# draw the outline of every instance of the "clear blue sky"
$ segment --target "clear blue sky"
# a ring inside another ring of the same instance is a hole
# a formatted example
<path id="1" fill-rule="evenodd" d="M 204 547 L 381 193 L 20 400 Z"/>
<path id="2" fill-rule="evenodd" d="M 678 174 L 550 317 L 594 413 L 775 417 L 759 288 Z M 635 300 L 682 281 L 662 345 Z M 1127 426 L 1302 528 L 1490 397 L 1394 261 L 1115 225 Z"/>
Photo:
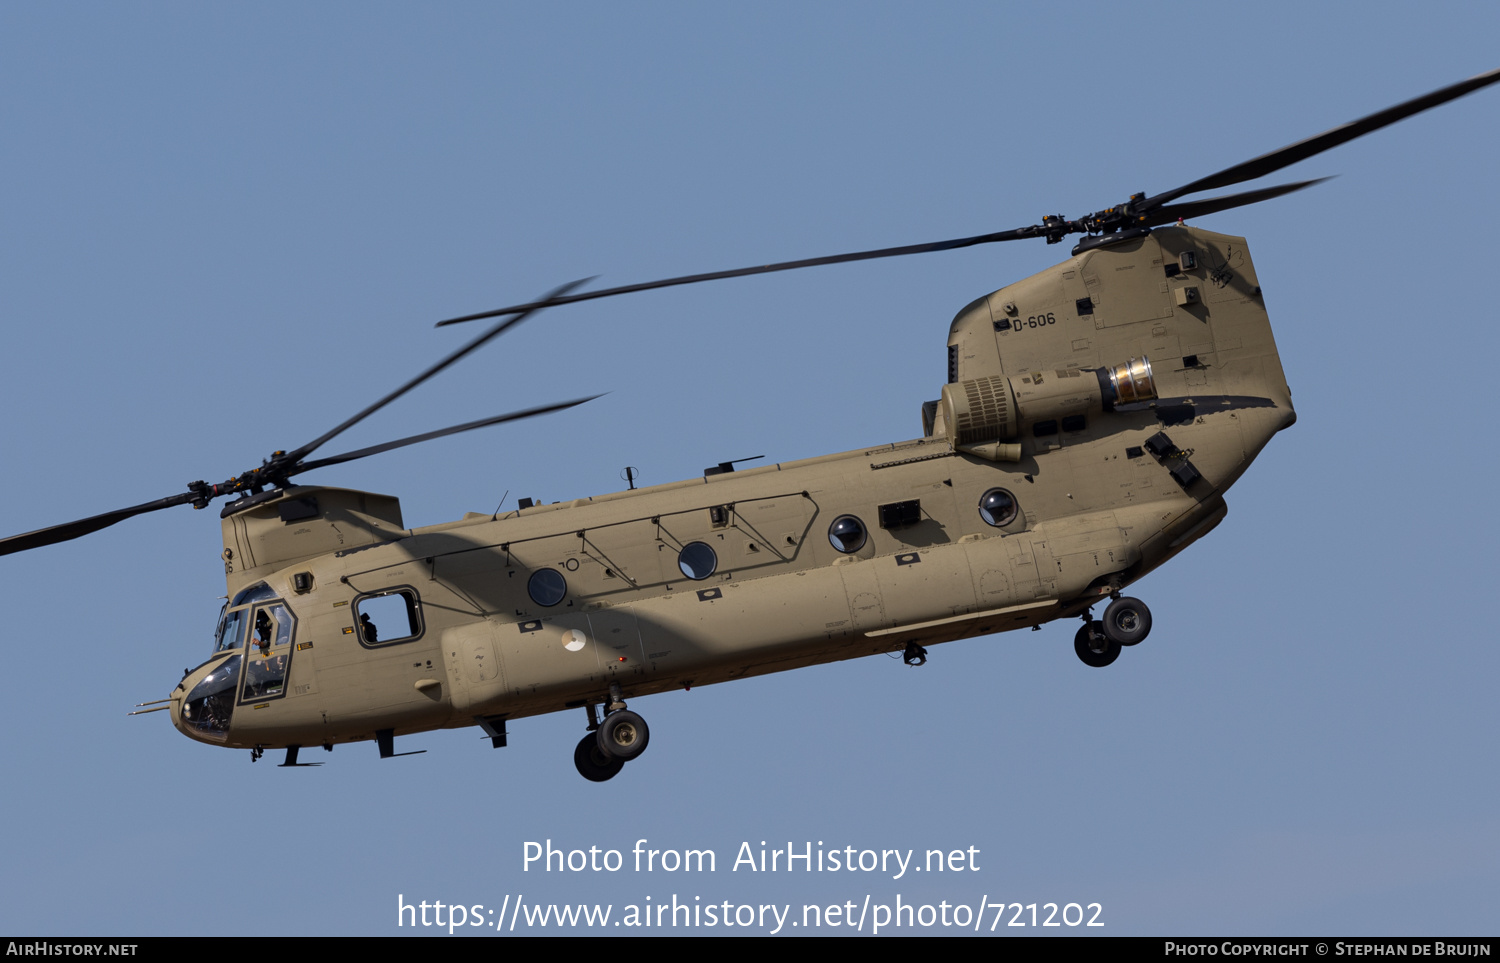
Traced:
<path id="1" fill-rule="evenodd" d="M 1300 165 L 1288 177 L 1341 176 L 1313 191 L 1199 222 L 1249 239 L 1300 415 L 1229 495 L 1230 517 L 1212 536 L 1135 588 L 1156 614 L 1152 639 L 1105 671 L 1084 668 L 1070 651 L 1074 623 L 940 647 L 920 671 L 880 657 L 635 702 L 652 724 L 651 750 L 608 785 L 585 784 L 570 763 L 581 711 L 521 721 L 498 753 L 469 729 L 404 739 L 424 755 L 380 762 L 373 746 L 340 747 L 321 769 L 287 770 L 182 739 L 162 716 L 124 717 L 204 659 L 223 590 L 217 512 L 168 511 L 0 563 L 6 694 L 0 701 L 0 808 L 9 830 L 0 872 L 0 932 L 59 934 L 396 934 L 397 897 L 495 906 L 519 892 L 529 901 L 801 903 L 811 900 L 1101 902 L 1106 934 L 1492 934 L 1500 872 L 1493 681 L 1500 669 L 1491 604 L 1496 563 L 1493 245 L 1500 92 L 1491 89 Z M 524 299 L 578 276 L 613 283 L 1000 230 L 1161 190 L 1496 65 L 1494 4 L 1268 5 L 1073 4 L 1032 11 L 980 4 L 444 4 L 9 4 L 0 9 L 0 304 L 6 335 L 0 393 L 0 534 L 18 532 L 178 492 L 189 479 L 219 480 L 319 434 L 466 337 L 432 320 Z M 943 380 L 947 323 L 964 303 L 1067 256 L 1038 242 L 832 268 L 624 298 L 545 313 L 350 433 L 338 451 L 581 393 L 611 392 L 583 409 L 328 469 L 316 481 L 399 495 L 409 525 L 444 521 L 524 495 L 553 501 L 617 489 L 626 464 L 657 484 L 748 454 L 786 460 L 911 437 Z M 962 876 L 729 872 L 741 841 L 864 849 L 977 849 L 980 870 Z M 722 860 L 715 875 L 522 872 L 522 844 L 547 839 L 568 848 L 713 848 Z"/>

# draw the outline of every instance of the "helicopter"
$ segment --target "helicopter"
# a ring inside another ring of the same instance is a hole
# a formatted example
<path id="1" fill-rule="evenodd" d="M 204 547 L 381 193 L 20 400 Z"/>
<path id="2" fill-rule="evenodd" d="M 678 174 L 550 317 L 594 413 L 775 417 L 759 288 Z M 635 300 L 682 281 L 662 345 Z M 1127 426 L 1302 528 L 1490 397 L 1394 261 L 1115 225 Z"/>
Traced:
<path id="1" fill-rule="evenodd" d="M 626 699 L 890 651 L 920 666 L 930 645 L 1079 618 L 1074 654 L 1089 667 L 1104 668 L 1151 633 L 1151 610 L 1124 590 L 1210 532 L 1228 513 L 1224 493 L 1296 415 L 1245 239 L 1189 227 L 1186 221 L 1314 186 L 1313 179 L 1197 201 L 1179 198 L 1252 180 L 1500 80 L 1493 70 L 1165 192 L 1086 214 L 978 236 L 800 260 L 595 290 L 574 281 L 531 302 L 438 322 L 442 325 L 500 319 L 478 337 L 323 435 L 216 485 L 197 480 L 169 497 L 0 540 L 1 555 L 80 537 L 139 514 L 233 495 L 220 512 L 227 597 L 208 657 L 144 712 L 168 711 L 178 731 L 203 743 L 250 750 L 284 749 L 283 766 L 301 766 L 300 749 L 374 740 L 382 759 L 396 756 L 395 736 L 477 725 L 501 748 L 511 719 L 581 708 L 588 725 L 573 754 L 581 776 L 603 783 L 648 748 L 650 729 Z M 920 438 L 798 461 L 737 468 L 753 458 L 715 464 L 701 478 L 544 505 L 523 498 L 516 509 L 408 530 L 393 496 L 298 483 L 301 474 L 444 436 L 574 408 L 592 397 L 529 408 L 332 456 L 312 456 L 335 437 L 542 310 L 634 291 L 1038 237 L 1051 244 L 1081 233 L 1070 260 L 968 303 L 950 323 L 946 383 L 922 408 Z"/>

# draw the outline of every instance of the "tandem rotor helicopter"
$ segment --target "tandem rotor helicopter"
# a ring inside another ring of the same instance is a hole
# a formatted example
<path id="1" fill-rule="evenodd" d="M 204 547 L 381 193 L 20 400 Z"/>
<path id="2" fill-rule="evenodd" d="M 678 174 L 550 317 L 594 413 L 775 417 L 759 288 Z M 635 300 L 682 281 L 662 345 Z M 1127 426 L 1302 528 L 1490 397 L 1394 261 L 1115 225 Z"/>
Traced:
<path id="1" fill-rule="evenodd" d="M 573 755 L 582 776 L 604 782 L 647 748 L 650 729 L 625 699 L 883 652 L 900 652 L 909 665 L 925 662 L 926 645 L 1079 618 L 1073 649 L 1086 665 L 1103 668 L 1151 633 L 1151 610 L 1123 590 L 1212 530 L 1227 514 L 1224 495 L 1276 433 L 1297 419 L 1245 240 L 1185 226 L 1187 220 L 1285 195 L 1319 182 L 1314 179 L 1199 200 L 1179 198 L 1250 181 L 1499 81 L 1496 69 L 1175 188 L 1088 214 L 973 237 L 800 260 L 596 290 L 569 283 L 534 301 L 439 323 L 499 320 L 480 336 L 321 436 L 215 485 L 198 480 L 166 498 L 0 540 L 0 556 L 74 539 L 143 513 L 233 496 L 220 512 L 227 597 L 208 657 L 144 712 L 168 711 L 176 729 L 199 742 L 250 750 L 285 749 L 284 766 L 300 766 L 299 749 L 374 740 L 382 758 L 396 756 L 396 735 L 479 725 L 500 748 L 510 720 L 566 709 L 583 710 L 589 724 Z M 747 469 L 723 462 L 695 479 L 544 505 L 523 498 L 516 510 L 408 530 L 394 496 L 297 483 L 301 474 L 428 440 L 573 407 L 589 397 L 510 413 L 331 456 L 313 457 L 326 443 L 539 311 L 572 303 L 674 285 L 1035 238 L 1053 243 L 1081 233 L 1069 260 L 971 302 L 953 318 L 947 341 L 947 384 L 921 407 L 923 435 L 905 442 Z"/>

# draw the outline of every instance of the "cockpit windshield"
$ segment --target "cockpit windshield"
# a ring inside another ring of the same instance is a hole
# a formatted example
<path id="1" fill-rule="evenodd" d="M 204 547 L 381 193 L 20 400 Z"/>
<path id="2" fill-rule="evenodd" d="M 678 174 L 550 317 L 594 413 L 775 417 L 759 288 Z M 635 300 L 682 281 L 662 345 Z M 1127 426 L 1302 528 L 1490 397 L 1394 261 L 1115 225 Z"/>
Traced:
<path id="1" fill-rule="evenodd" d="M 249 608 L 241 608 L 221 613 L 215 644 L 215 652 L 240 648 L 243 644 Z"/>
<path id="2" fill-rule="evenodd" d="M 235 595 L 229 606 L 232 608 L 275 597 L 276 593 L 263 581 L 248 586 Z"/>
<path id="3" fill-rule="evenodd" d="M 215 635 L 215 654 L 223 653 L 204 676 L 186 696 L 182 719 L 199 732 L 217 738 L 227 732 L 236 706 L 252 702 L 263 703 L 285 696 L 293 653 L 296 618 L 285 601 L 275 596 L 263 582 L 238 593 L 221 611 Z"/>
<path id="4" fill-rule="evenodd" d="M 253 603 L 275 598 L 276 593 L 262 580 L 244 588 L 229 601 L 221 612 L 215 636 L 215 652 L 238 649 L 244 646 L 248 628 L 250 624 L 250 607 Z M 256 642 L 270 641 L 265 636 L 270 625 L 266 615 L 261 615 L 257 627 L 261 632 Z M 278 621 L 284 635 L 290 621 L 284 618 Z M 275 645 L 285 644 L 286 638 L 275 639 Z"/>
<path id="5" fill-rule="evenodd" d="M 218 663 L 186 696 L 182 712 L 185 723 L 202 733 L 218 736 L 228 731 L 235 704 L 235 689 L 240 673 L 243 656 L 237 654 Z"/>

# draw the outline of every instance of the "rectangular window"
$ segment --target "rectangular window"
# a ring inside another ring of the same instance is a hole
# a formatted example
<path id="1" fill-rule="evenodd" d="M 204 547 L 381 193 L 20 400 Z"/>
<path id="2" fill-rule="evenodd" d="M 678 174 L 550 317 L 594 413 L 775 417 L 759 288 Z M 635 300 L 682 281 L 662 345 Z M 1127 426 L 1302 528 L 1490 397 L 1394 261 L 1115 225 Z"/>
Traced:
<path id="1" fill-rule="evenodd" d="M 354 607 L 356 622 L 356 635 L 364 645 L 371 646 L 407 641 L 420 635 L 422 630 L 417 595 L 413 589 L 401 588 L 359 598 Z"/>
<path id="2" fill-rule="evenodd" d="M 278 602 L 255 608 L 249 623 L 250 628 L 240 702 L 256 702 L 279 698 L 285 694 L 285 687 L 292 653 L 293 619 L 285 604 Z"/>

